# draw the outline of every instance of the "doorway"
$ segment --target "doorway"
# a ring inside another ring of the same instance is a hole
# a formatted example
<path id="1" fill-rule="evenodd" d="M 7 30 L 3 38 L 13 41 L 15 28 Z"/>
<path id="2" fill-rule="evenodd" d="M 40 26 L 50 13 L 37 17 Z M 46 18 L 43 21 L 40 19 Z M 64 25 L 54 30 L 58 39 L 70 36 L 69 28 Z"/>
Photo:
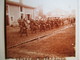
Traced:
<path id="1" fill-rule="evenodd" d="M 9 24 L 9 15 L 6 15 L 6 19 L 5 23 L 6 21 L 6 26 L 10 25 Z"/>

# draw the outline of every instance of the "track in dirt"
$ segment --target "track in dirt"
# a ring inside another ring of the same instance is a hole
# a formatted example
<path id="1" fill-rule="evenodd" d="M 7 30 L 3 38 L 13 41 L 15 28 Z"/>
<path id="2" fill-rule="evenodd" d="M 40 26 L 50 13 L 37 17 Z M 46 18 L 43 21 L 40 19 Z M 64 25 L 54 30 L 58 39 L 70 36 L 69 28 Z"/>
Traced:
<path id="1" fill-rule="evenodd" d="M 73 25 L 67 25 L 69 26 L 65 26 L 61 29 L 57 30 L 50 34 L 48 34 L 34 38 L 28 41 L 25 41 L 21 43 L 19 43 L 8 48 L 8 49 L 16 47 L 20 45 L 24 44 L 38 40 L 44 39 L 54 35 L 60 33 L 61 31 L 71 27 L 73 27 Z"/>

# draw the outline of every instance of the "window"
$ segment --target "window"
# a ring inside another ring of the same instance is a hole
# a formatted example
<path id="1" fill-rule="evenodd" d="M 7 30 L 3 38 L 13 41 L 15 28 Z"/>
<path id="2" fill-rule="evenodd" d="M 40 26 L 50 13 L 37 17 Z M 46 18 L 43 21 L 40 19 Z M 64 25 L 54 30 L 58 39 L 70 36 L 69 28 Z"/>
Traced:
<path id="1" fill-rule="evenodd" d="M 13 17 L 11 17 L 11 21 L 13 21 Z"/>
<path id="2" fill-rule="evenodd" d="M 8 5 L 6 5 L 6 13 L 8 13 Z"/>
<path id="3" fill-rule="evenodd" d="M 20 7 L 20 11 L 22 12 L 22 7 Z"/>

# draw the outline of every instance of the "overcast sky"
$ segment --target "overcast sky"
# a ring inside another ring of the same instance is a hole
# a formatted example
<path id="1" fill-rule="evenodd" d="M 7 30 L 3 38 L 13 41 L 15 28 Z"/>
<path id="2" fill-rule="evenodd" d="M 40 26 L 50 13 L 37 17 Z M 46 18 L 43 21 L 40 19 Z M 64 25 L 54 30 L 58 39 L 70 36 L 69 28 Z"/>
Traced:
<path id="1" fill-rule="evenodd" d="M 56 9 L 60 9 L 68 11 L 70 11 L 74 9 L 76 9 L 77 5 L 77 0 L 23 0 L 23 3 L 27 5 L 35 7 L 42 6 L 44 11 L 44 13 L 46 13 Z M 20 0 L 12 0 L 18 2 Z"/>

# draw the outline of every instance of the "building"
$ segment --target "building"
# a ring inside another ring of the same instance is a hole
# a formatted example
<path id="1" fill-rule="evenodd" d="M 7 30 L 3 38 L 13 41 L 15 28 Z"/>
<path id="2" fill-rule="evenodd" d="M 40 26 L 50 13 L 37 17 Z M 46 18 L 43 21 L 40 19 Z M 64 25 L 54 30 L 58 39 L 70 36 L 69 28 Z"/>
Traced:
<path id="1" fill-rule="evenodd" d="M 18 20 L 20 18 L 25 18 L 25 16 L 28 20 L 30 18 L 34 19 L 34 15 L 35 17 L 34 12 L 35 8 L 30 6 L 25 5 L 19 2 L 7 1 L 6 2 L 6 25 L 18 25 L 17 19 Z"/>

